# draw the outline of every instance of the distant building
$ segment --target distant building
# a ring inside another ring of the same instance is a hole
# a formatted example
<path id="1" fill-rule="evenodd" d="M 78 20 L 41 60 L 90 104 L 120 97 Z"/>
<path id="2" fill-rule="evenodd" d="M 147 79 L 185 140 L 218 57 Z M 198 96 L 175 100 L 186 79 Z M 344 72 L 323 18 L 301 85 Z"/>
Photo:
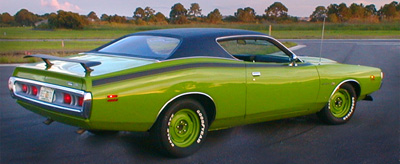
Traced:
<path id="1" fill-rule="evenodd" d="M 297 17 L 298 19 L 298 21 L 307 22 L 308 22 L 312 19 L 309 17 Z"/>
<path id="2" fill-rule="evenodd" d="M 38 22 L 35 23 L 35 27 L 36 27 L 42 24 L 47 24 L 48 23 L 48 19 L 43 19 L 45 20 L 42 20 Z"/>

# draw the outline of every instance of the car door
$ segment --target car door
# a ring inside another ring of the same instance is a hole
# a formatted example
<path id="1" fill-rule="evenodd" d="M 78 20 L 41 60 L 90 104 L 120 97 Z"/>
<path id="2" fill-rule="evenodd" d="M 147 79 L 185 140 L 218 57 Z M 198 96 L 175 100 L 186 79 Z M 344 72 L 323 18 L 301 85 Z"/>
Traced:
<path id="1" fill-rule="evenodd" d="M 317 97 L 319 86 L 319 77 L 315 66 L 298 60 L 293 60 L 294 55 L 291 51 L 286 49 L 280 42 L 268 37 L 247 37 L 245 38 L 237 38 L 220 42 L 221 45 L 231 54 L 238 59 L 246 61 L 246 81 L 247 85 L 246 94 L 246 119 L 251 120 L 256 120 L 287 115 L 295 115 L 299 113 L 305 112 L 312 107 Z"/>

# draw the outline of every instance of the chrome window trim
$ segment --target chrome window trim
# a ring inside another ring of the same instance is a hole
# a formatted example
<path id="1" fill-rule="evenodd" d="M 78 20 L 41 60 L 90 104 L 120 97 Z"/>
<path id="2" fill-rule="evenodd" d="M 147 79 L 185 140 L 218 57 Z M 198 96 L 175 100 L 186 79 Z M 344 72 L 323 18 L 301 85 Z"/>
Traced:
<path id="1" fill-rule="evenodd" d="M 220 37 L 216 38 L 215 41 L 223 50 L 233 58 L 237 60 L 238 60 L 225 49 L 220 45 L 218 41 L 220 40 L 227 39 L 236 39 L 250 37 L 255 37 L 267 39 L 272 40 L 284 48 L 290 53 L 292 54 L 292 58 L 295 59 L 299 59 L 302 63 L 303 61 L 299 58 L 298 58 L 296 54 L 288 48 L 285 46 L 278 40 L 272 37 L 263 35 L 231 35 L 233 36 L 228 36 Z"/>
<path id="2" fill-rule="evenodd" d="M 160 60 L 147 58 L 140 57 L 130 56 L 126 56 L 111 54 L 98 52 L 94 52 L 88 51 L 90 52 L 79 53 L 79 55 L 87 55 L 100 56 L 115 57 L 115 56 L 121 58 L 128 58 L 140 60 L 144 60 L 152 62 L 160 62 Z"/>
<path id="3" fill-rule="evenodd" d="M 159 61 L 160 63 L 163 62 L 178 60 L 185 59 L 192 59 L 201 58 L 216 59 L 232 60 L 233 61 L 242 61 L 235 58 L 227 58 L 221 57 L 205 56 L 190 56 L 192 57 L 188 57 L 176 58 L 170 59 Z"/>
<path id="4" fill-rule="evenodd" d="M 37 81 L 33 80 L 20 78 L 16 77 L 10 77 L 9 82 L 9 88 L 11 93 L 13 97 L 26 102 L 32 102 L 40 106 L 52 111 L 55 111 L 68 114 L 82 117 L 87 118 L 89 118 L 90 111 L 92 100 L 92 95 L 90 92 L 86 92 L 84 91 L 66 87 Z M 16 90 L 16 86 L 15 84 L 16 82 L 20 82 L 42 86 L 52 88 L 56 90 L 60 90 L 84 96 L 84 101 L 82 107 L 75 108 L 67 107 L 35 99 L 22 95 L 18 94 Z"/>

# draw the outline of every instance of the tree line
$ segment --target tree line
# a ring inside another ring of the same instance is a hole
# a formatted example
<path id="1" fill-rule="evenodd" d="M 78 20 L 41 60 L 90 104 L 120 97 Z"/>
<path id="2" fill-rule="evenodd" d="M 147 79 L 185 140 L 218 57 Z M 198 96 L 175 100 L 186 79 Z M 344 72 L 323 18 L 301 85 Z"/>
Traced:
<path id="1" fill-rule="evenodd" d="M 262 15 L 257 15 L 254 9 L 250 7 L 242 8 L 237 9 L 233 15 L 223 17 L 218 8 L 203 16 L 199 3 L 192 3 L 189 8 L 185 8 L 181 3 L 177 3 L 172 6 L 168 18 L 160 12 L 157 12 L 150 7 L 137 7 L 133 13 L 132 17 L 128 17 L 116 15 L 112 15 L 102 14 L 99 18 L 93 10 L 87 15 L 80 15 L 77 13 L 60 10 L 55 13 L 40 15 L 35 14 L 23 8 L 13 16 L 6 12 L 0 15 L 0 26 L 33 26 L 44 29 L 64 28 L 71 29 L 81 29 L 91 23 L 101 22 L 118 23 L 126 23 L 140 25 L 154 25 L 177 24 L 202 23 L 208 23 L 215 24 L 227 22 L 254 23 L 262 23 L 266 22 L 277 23 L 287 23 L 301 21 L 296 17 L 288 15 L 288 8 L 280 2 L 273 2 L 265 11 Z M 386 4 L 377 10 L 374 4 L 366 5 L 353 3 L 349 7 L 345 3 L 337 4 L 331 4 L 326 7 L 322 6 L 318 6 L 310 16 L 310 21 L 315 22 L 326 20 L 326 21 L 335 23 L 344 22 L 361 22 L 400 21 L 400 3 L 394 0 L 393 2 Z"/>
<path id="2" fill-rule="evenodd" d="M 312 22 L 323 21 L 325 18 L 329 22 L 337 23 L 338 22 L 354 22 L 365 21 L 369 22 L 390 21 L 400 21 L 400 5 L 398 1 L 393 1 L 392 3 L 386 4 L 377 10 L 374 4 L 367 5 L 359 4 L 354 3 L 348 6 L 344 3 L 339 4 L 331 4 L 327 7 L 321 6 L 316 7 L 315 11 L 309 16 Z"/>

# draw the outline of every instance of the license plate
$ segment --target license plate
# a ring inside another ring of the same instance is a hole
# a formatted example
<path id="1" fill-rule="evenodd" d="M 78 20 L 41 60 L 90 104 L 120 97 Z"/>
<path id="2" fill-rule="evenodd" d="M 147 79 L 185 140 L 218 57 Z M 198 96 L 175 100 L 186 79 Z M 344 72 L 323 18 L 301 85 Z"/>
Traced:
<path id="1" fill-rule="evenodd" d="M 39 96 L 39 100 L 45 101 L 48 102 L 52 102 L 53 100 L 54 90 L 52 88 L 42 87 L 41 87 Z"/>

